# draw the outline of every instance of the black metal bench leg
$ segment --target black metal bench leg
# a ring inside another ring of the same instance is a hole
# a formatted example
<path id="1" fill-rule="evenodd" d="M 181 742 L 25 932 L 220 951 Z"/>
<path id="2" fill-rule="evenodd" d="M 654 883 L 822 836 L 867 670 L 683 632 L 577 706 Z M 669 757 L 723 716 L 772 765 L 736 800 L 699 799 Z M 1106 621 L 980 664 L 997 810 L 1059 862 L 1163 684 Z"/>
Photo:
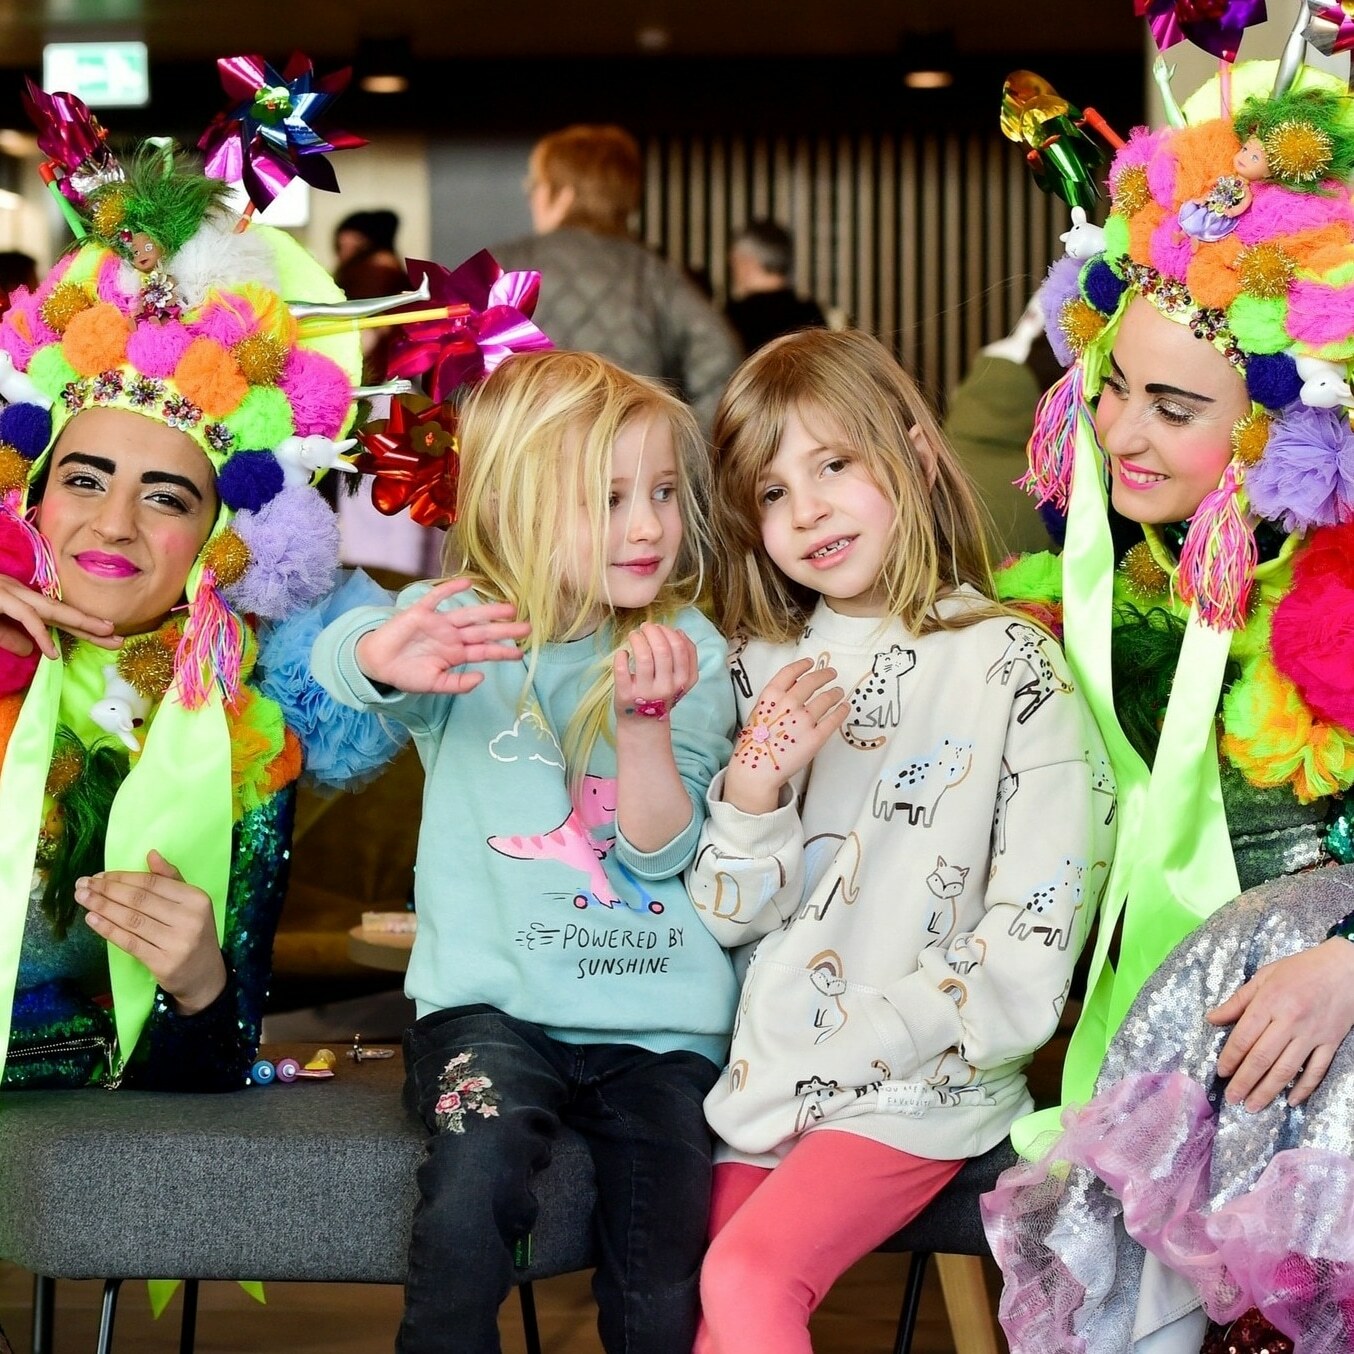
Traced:
<path id="1" fill-rule="evenodd" d="M 533 1288 L 530 1280 L 518 1284 L 518 1290 L 522 1316 L 526 1354 L 542 1354 L 538 1328 L 536 1307 Z"/>
<path id="2" fill-rule="evenodd" d="M 198 1289 L 199 1281 L 195 1279 L 184 1280 L 184 1297 L 181 1323 L 180 1354 L 194 1354 L 196 1321 L 198 1304 Z"/>
<path id="3" fill-rule="evenodd" d="M 109 1279 L 105 1282 L 96 1354 L 111 1354 L 114 1320 L 117 1298 L 121 1283 L 121 1279 Z"/>
<path id="4" fill-rule="evenodd" d="M 49 1276 L 35 1275 L 32 1309 L 32 1329 L 31 1346 L 32 1354 L 52 1354 L 54 1337 L 53 1330 L 54 1314 L 55 1280 Z"/>
<path id="5" fill-rule="evenodd" d="M 892 1354 L 910 1354 L 927 1266 L 930 1256 L 930 1252 L 916 1252 L 911 1256 L 904 1296 Z"/>

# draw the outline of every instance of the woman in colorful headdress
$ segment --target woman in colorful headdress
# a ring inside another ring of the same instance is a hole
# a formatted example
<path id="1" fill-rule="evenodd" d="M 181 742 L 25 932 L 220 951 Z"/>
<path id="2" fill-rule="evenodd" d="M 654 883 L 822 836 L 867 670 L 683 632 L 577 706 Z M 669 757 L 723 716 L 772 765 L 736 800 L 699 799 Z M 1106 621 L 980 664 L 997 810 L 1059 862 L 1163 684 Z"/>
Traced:
<path id="1" fill-rule="evenodd" d="M 1204 87 L 1163 131 L 1136 130 L 1120 148 L 1108 174 L 1113 206 L 1103 232 L 1079 214 L 1041 296 L 1070 371 L 1043 404 L 1031 448 L 1030 488 L 1068 513 L 1065 554 L 1029 557 L 1006 570 L 1005 590 L 1063 618 L 1067 654 L 1095 709 L 1121 792 L 1119 838 L 1082 1010 L 1066 1062 L 1062 1125 L 1042 1115 L 1017 1126 L 1017 1147 L 1044 1160 L 1009 1173 L 985 1203 L 988 1233 L 1007 1279 L 1001 1314 L 1014 1351 L 1285 1350 L 1333 1351 L 1354 1348 L 1354 1007 L 1354 878 L 1349 791 L 1354 784 L 1354 395 L 1354 211 L 1345 182 L 1354 164 L 1354 108 L 1343 83 L 1283 64 L 1246 65 Z M 1143 535 L 1118 560 L 1107 505 Z"/>
<path id="2" fill-rule="evenodd" d="M 33 292 L 18 289 L 0 327 L 0 870 L 0 1056 L 4 1088 L 101 1084 L 209 1091 L 244 1086 L 257 1044 L 274 932 L 285 886 L 294 786 L 301 771 L 333 785 L 391 755 L 398 743 L 371 721 L 355 725 L 309 681 L 308 648 L 336 578 L 338 527 L 312 481 L 342 460 L 360 389 L 360 347 L 342 295 L 315 260 L 283 232 L 245 222 L 222 205 L 223 186 L 154 149 L 85 190 L 76 220 L 86 232 Z M 340 610 L 363 601 L 364 579 L 333 604 Z"/>

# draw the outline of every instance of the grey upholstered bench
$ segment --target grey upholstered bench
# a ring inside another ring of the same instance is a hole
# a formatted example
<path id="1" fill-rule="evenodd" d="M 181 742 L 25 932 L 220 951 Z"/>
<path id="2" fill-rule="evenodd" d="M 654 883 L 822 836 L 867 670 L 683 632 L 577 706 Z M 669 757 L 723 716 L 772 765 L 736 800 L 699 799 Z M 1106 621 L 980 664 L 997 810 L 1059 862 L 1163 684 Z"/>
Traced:
<path id="1" fill-rule="evenodd" d="M 395 1059 L 354 1063 L 344 1056 L 333 1080 L 277 1083 L 227 1095 L 170 1095 L 128 1091 L 30 1092 L 7 1095 L 0 1116 L 0 1256 L 47 1278 L 106 1279 L 101 1354 L 110 1346 L 117 1283 L 142 1278 L 402 1283 L 425 1131 L 401 1106 L 402 1061 Z M 566 1129 L 538 1186 L 540 1211 L 524 1282 L 590 1266 L 593 1169 L 583 1140 Z M 50 1289 L 34 1318 L 50 1341 Z M 533 1326 L 530 1286 L 523 1287 L 524 1315 Z"/>

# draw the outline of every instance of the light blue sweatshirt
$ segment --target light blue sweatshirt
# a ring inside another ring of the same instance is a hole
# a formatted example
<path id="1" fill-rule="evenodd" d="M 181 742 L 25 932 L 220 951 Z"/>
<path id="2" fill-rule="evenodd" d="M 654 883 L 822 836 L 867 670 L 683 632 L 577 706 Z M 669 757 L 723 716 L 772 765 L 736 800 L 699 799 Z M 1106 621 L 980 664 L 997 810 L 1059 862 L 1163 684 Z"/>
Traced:
<path id="1" fill-rule="evenodd" d="M 735 709 L 722 638 L 698 610 L 686 609 L 673 622 L 697 643 L 701 679 L 670 716 L 675 762 L 692 801 L 692 822 L 656 852 L 639 852 L 618 834 L 615 821 L 616 748 L 599 737 L 591 755 L 580 803 L 572 804 L 559 739 L 605 660 L 596 636 L 542 647 L 529 697 L 522 702 L 525 663 L 486 663 L 482 684 L 463 696 L 415 696 L 376 688 L 360 670 L 355 655 L 357 641 L 392 615 L 392 608 L 363 607 L 341 617 L 320 634 L 312 654 L 315 676 L 338 701 L 360 708 L 378 708 L 410 728 L 426 773 L 415 888 L 418 929 L 405 986 L 419 1014 L 482 1002 L 542 1026 L 553 1038 L 572 1043 L 629 1043 L 657 1052 L 686 1049 L 723 1063 L 738 990 L 730 960 L 694 912 L 681 878 L 701 835 L 707 787 L 728 758 Z M 419 583 L 402 592 L 396 607 L 405 607 L 427 591 Z M 468 591 L 443 603 L 444 608 L 483 600 Z"/>

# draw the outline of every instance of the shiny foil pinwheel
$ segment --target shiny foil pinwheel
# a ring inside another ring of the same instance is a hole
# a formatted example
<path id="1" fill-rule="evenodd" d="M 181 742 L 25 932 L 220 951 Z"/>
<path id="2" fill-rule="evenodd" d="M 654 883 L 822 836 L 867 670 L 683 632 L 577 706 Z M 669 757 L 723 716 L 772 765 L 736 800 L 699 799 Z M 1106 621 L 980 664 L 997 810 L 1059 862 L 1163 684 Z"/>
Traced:
<path id="1" fill-rule="evenodd" d="M 450 406 L 415 393 L 393 398 L 388 419 L 371 423 L 354 433 L 364 448 L 353 463 L 361 473 L 372 476 L 371 497 L 379 512 L 392 516 L 407 509 L 413 521 L 427 527 L 448 527 L 455 523 L 459 465 L 456 413 Z"/>
<path id="2" fill-rule="evenodd" d="M 242 183 L 251 203 L 262 211 L 295 176 L 320 190 L 338 191 L 334 169 L 323 156 L 327 153 L 366 145 L 364 139 L 336 129 L 322 131 L 317 124 L 335 98 L 348 86 L 352 68 L 345 68 L 322 77 L 316 75 L 309 57 L 294 53 L 280 74 L 259 55 L 245 55 L 217 59 L 222 86 L 233 101 L 230 107 L 216 116 L 197 143 L 206 156 L 205 173 L 215 178 Z"/>
<path id="3" fill-rule="evenodd" d="M 1037 185 L 1044 191 L 1053 193 L 1071 206 L 1090 210 L 1099 196 L 1098 178 L 1108 159 L 1107 151 L 1080 125 L 1089 117 L 1055 92 L 1050 83 L 1031 71 L 1013 71 L 1003 86 L 1000 123 L 1004 136 L 1025 148 Z"/>
<path id="4" fill-rule="evenodd" d="M 1308 13 L 1303 35 L 1317 50 L 1328 56 L 1354 49 L 1354 0 L 1306 0 Z"/>
<path id="5" fill-rule="evenodd" d="M 387 368 L 388 377 L 418 378 L 427 375 L 427 390 L 434 400 L 445 400 L 461 385 L 482 379 L 511 353 L 549 349 L 552 341 L 531 321 L 539 292 L 540 274 L 533 271 L 504 271 L 488 251 L 480 251 L 451 272 L 437 263 L 413 259 L 405 260 L 412 285 L 419 286 L 426 277 L 430 293 L 429 308 L 470 305 L 471 314 L 419 322 L 414 319 L 396 331 Z"/>
<path id="6" fill-rule="evenodd" d="M 1244 30 L 1267 20 L 1265 0 L 1134 0 L 1136 16 L 1146 18 L 1158 50 L 1163 51 L 1186 39 L 1222 61 L 1235 62 Z"/>
<path id="7" fill-rule="evenodd" d="M 67 92 L 45 92 L 27 76 L 21 96 L 25 110 L 36 128 L 38 145 L 50 164 L 61 170 L 61 192 L 78 206 L 84 207 L 86 196 L 96 188 L 123 179 L 122 167 L 107 144 L 107 132 L 80 97 Z"/>

